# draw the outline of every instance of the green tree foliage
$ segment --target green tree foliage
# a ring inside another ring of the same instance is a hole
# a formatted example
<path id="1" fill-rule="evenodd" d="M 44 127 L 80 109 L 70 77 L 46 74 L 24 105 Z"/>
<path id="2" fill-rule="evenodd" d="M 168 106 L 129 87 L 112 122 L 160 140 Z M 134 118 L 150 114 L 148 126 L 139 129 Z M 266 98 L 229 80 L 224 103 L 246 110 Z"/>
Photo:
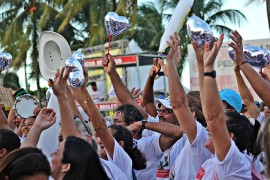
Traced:
<path id="1" fill-rule="evenodd" d="M 5 74 L 3 78 L 3 86 L 7 88 L 10 88 L 14 90 L 18 90 L 20 87 L 19 79 L 16 73 L 12 72 L 9 72 Z"/>

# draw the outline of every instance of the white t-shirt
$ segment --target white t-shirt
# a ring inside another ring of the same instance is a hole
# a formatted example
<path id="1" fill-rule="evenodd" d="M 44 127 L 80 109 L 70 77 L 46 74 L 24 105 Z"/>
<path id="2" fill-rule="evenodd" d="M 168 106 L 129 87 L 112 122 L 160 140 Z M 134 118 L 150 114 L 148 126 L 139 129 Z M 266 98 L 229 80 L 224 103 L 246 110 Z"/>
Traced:
<path id="1" fill-rule="evenodd" d="M 138 142 L 137 147 L 138 148 L 145 158 L 147 162 L 147 166 L 146 169 L 142 170 L 135 170 L 135 174 L 138 180 L 155 180 L 156 178 L 156 168 L 158 163 L 162 157 L 164 153 L 162 152 L 160 148 L 159 141 L 160 135 L 155 136 L 143 137 L 136 142 Z"/>
<path id="2" fill-rule="evenodd" d="M 102 165 L 106 173 L 109 178 L 109 180 L 124 180 L 129 179 L 127 175 L 113 162 L 111 161 L 107 161 L 100 158 L 101 165 Z"/>
<path id="3" fill-rule="evenodd" d="M 126 175 L 130 179 L 132 179 L 132 161 L 128 154 L 125 151 L 118 143 L 115 139 L 114 141 L 115 141 L 114 149 L 113 158 L 110 157 L 108 153 L 107 152 L 108 161 L 111 161 L 119 167 Z"/>
<path id="4" fill-rule="evenodd" d="M 235 144 L 233 140 L 231 140 L 231 146 L 225 158 L 222 162 L 218 160 L 217 156 L 216 155 L 206 161 L 201 167 L 196 176 L 196 180 L 204 180 L 202 179 L 209 180 L 250 180 L 251 178 L 251 167 L 250 162 L 246 156 L 245 154 L 241 153 Z"/>
<path id="5" fill-rule="evenodd" d="M 91 87 L 92 86 L 88 87 L 88 91 L 91 97 L 95 104 L 96 103 L 97 103 L 101 101 L 101 99 L 104 99 L 103 92 L 102 91 L 98 89 L 95 91 L 93 91 Z"/>
<path id="6" fill-rule="evenodd" d="M 166 180 L 170 179 L 169 174 L 170 176 L 170 171 L 176 159 L 180 153 L 183 148 L 185 144 L 187 139 L 186 135 L 183 135 L 169 150 L 165 151 L 163 156 L 158 165 L 156 171 L 156 176 L 158 180 Z"/>
<path id="7" fill-rule="evenodd" d="M 208 138 L 208 135 L 206 130 L 200 123 L 196 121 L 197 130 L 196 139 L 192 142 L 194 143 L 190 144 L 189 140 L 187 140 L 184 147 L 175 161 L 175 162 L 170 175 L 170 178 L 178 180 L 179 179 L 184 180 L 188 180 L 195 179 L 195 177 L 200 167 L 205 161 L 211 157 L 211 153 L 206 149 L 204 145 Z"/>
<path id="8" fill-rule="evenodd" d="M 265 117 L 264 112 L 260 112 L 260 113 L 256 119 L 260 122 L 261 125 L 263 125 L 265 120 Z"/>

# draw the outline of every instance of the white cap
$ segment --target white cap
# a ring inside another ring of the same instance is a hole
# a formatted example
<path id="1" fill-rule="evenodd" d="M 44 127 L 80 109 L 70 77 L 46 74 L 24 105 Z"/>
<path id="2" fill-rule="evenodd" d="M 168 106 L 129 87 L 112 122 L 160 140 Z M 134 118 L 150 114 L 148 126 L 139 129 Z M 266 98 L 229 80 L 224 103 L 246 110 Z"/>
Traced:
<path id="1" fill-rule="evenodd" d="M 157 98 L 156 103 L 161 104 L 167 108 L 172 109 L 172 107 L 170 101 L 170 97 L 168 97 L 164 99 L 158 99 Z"/>

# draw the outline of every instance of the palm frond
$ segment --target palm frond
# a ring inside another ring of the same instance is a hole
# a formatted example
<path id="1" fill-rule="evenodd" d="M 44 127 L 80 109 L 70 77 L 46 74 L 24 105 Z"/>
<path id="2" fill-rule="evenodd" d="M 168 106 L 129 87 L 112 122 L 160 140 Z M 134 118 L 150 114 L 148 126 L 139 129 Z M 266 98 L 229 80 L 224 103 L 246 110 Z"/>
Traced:
<path id="1" fill-rule="evenodd" d="M 206 19 L 206 22 L 210 24 L 215 24 L 217 22 L 221 21 L 222 23 L 226 23 L 231 22 L 229 23 L 235 24 L 239 26 L 241 26 L 243 22 L 246 22 L 247 20 L 245 16 L 241 11 L 233 9 L 225 9 L 227 10 L 222 10 L 217 12 L 214 14 L 210 16 Z"/>

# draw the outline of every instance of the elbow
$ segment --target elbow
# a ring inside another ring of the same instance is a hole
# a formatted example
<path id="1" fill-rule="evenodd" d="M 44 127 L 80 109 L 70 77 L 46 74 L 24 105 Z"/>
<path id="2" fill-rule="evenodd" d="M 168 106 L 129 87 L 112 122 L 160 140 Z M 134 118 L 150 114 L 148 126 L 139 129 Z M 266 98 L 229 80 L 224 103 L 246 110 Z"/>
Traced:
<path id="1" fill-rule="evenodd" d="M 175 137 L 176 138 L 180 139 L 183 135 L 183 132 L 180 127 L 179 130 L 176 132 Z"/>

